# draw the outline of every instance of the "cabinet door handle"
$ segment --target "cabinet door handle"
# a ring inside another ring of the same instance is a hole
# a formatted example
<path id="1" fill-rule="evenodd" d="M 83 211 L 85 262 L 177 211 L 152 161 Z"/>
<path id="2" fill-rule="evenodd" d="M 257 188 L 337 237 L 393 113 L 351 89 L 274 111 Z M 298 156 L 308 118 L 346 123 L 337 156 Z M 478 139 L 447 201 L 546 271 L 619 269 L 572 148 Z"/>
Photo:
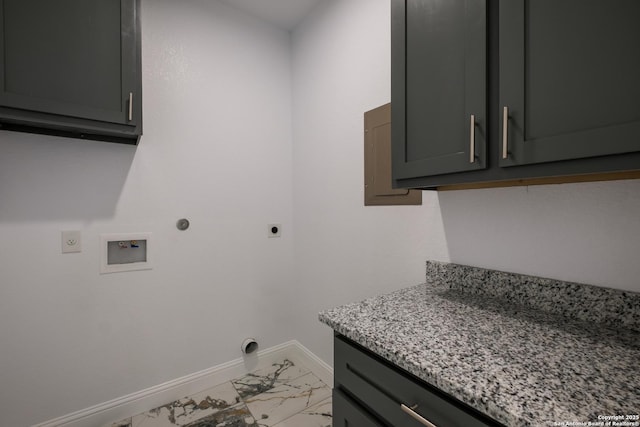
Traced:
<path id="1" fill-rule="evenodd" d="M 418 405 L 415 405 L 411 407 L 407 407 L 406 405 L 402 404 L 401 405 L 401 409 L 406 413 L 419 422 L 425 426 L 430 427 L 438 427 L 420 415 L 413 410 L 416 409 Z"/>
<path id="2" fill-rule="evenodd" d="M 506 105 L 503 109 L 503 127 L 502 132 L 503 130 L 502 152 L 502 159 L 507 159 L 508 157 L 508 108 Z"/>
<path id="3" fill-rule="evenodd" d="M 129 94 L 129 103 L 128 116 L 128 120 L 131 121 L 133 120 L 133 94 L 131 91 Z"/>
<path id="4" fill-rule="evenodd" d="M 472 114 L 470 117 L 470 153 L 469 162 L 474 164 L 475 160 L 475 115 Z"/>

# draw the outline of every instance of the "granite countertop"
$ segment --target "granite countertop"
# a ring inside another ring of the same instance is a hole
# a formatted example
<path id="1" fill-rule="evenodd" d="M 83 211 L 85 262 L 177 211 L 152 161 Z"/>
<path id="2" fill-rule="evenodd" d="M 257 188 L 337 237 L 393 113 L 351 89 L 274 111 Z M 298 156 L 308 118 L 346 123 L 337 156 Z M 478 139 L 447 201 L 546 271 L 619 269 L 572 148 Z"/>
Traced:
<path id="1" fill-rule="evenodd" d="M 319 316 L 322 322 L 389 361 L 508 426 L 599 425 L 607 425 L 603 417 L 640 414 L 640 294 L 432 261 L 427 263 L 427 283 L 324 311 Z M 639 426 L 638 420 L 629 423 L 616 425 Z"/>

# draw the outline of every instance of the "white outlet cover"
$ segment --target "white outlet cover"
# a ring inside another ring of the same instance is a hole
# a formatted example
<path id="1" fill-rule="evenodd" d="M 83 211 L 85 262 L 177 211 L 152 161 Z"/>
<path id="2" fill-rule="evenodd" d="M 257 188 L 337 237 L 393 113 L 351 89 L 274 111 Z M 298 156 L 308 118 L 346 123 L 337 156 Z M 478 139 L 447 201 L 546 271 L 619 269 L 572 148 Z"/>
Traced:
<path id="1" fill-rule="evenodd" d="M 282 224 L 268 224 L 267 231 L 269 239 L 270 238 L 274 238 L 281 237 L 282 228 Z"/>
<path id="2" fill-rule="evenodd" d="M 61 231 L 61 249 L 62 253 L 77 253 L 82 251 L 82 247 L 81 232 L 77 230 L 70 231 Z"/>

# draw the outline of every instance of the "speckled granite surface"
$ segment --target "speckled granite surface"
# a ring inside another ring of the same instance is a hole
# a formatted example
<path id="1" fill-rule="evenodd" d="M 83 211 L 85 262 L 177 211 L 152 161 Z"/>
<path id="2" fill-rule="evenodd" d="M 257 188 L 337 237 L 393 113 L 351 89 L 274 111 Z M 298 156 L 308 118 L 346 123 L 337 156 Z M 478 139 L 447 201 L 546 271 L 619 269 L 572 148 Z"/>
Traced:
<path id="1" fill-rule="evenodd" d="M 584 423 L 601 421 L 598 416 L 632 415 L 640 413 L 640 332 L 632 328 L 638 328 L 638 294 L 596 288 L 498 272 L 450 264 L 429 262 L 427 266 L 428 283 L 321 312 L 320 320 L 338 332 L 378 354 L 391 362 L 508 426 L 549 426 L 555 423 Z M 591 313 L 604 310 L 609 313 Z"/>
<path id="2" fill-rule="evenodd" d="M 451 288 L 468 294 L 483 295 L 498 298 L 508 302 L 546 311 L 561 314 L 566 317 L 634 329 L 640 332 L 640 294 L 595 286 L 524 275 L 455 264 L 427 261 L 426 266 L 426 282 L 436 284 L 446 284 Z"/>

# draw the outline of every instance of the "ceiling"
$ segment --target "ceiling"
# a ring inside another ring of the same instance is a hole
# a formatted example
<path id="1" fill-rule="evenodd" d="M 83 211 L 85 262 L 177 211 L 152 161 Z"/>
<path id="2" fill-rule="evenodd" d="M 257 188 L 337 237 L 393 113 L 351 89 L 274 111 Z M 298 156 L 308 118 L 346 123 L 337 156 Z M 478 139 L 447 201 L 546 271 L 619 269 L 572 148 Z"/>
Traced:
<path id="1" fill-rule="evenodd" d="M 310 11 L 320 0 L 219 0 L 243 11 L 247 12 L 270 23 L 287 30 L 293 30 L 297 25 Z"/>

